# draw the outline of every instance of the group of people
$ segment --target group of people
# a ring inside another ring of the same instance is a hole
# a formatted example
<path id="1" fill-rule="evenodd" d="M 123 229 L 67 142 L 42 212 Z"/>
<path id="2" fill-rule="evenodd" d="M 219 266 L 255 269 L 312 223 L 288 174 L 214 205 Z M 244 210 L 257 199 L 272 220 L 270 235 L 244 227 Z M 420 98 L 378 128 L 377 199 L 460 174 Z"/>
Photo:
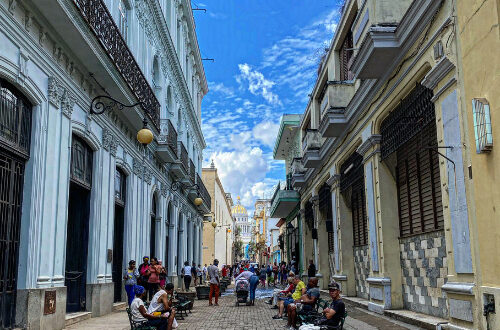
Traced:
<path id="1" fill-rule="evenodd" d="M 125 282 L 125 288 L 128 298 L 128 303 L 130 310 L 132 321 L 161 330 L 173 329 L 177 328 L 177 323 L 175 319 L 175 309 L 173 303 L 174 284 L 170 283 L 166 283 L 167 276 L 166 269 L 162 266 L 161 261 L 154 257 L 150 258 L 144 255 L 142 264 L 137 269 L 135 260 L 130 260 L 128 266 L 124 271 L 123 278 Z M 144 301 L 149 301 L 149 306 L 145 305 Z"/>
<path id="2" fill-rule="evenodd" d="M 266 286 L 275 286 L 279 284 L 283 285 L 286 284 L 289 272 L 296 273 L 296 263 L 293 259 L 292 262 L 288 264 L 284 261 L 280 263 L 275 262 L 272 264 L 270 263 L 266 265 L 264 264 L 260 265 L 251 263 L 245 263 L 245 262 L 234 265 L 232 269 L 235 277 L 247 270 L 255 274 L 259 279 L 260 284 L 264 287 Z"/>
<path id="3" fill-rule="evenodd" d="M 274 309 L 278 309 L 278 313 L 272 319 L 282 319 L 285 312 L 287 313 L 287 328 L 296 329 L 297 317 L 298 314 L 307 314 L 315 312 L 315 307 L 320 296 L 320 291 L 318 287 L 318 278 L 310 276 L 307 285 L 301 280 L 300 276 L 290 272 L 288 279 L 288 286 L 283 290 L 274 290 L 273 296 L 268 302 Z M 328 285 L 330 297 L 333 299 L 329 306 L 323 310 L 322 315 L 314 323 L 314 325 L 304 325 L 299 329 L 319 329 L 323 326 L 327 326 L 333 328 L 338 327 L 341 320 L 345 313 L 345 306 L 340 296 L 340 288 L 338 283 L 333 282 Z"/>

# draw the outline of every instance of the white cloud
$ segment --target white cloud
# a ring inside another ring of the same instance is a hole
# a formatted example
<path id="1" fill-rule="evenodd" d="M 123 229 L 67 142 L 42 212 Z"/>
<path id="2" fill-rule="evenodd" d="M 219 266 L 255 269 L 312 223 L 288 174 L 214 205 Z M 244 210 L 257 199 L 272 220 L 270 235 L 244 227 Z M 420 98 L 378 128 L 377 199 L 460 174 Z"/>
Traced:
<path id="1" fill-rule="evenodd" d="M 270 148 L 273 149 L 279 128 L 279 124 L 274 123 L 269 121 L 264 121 L 259 123 L 253 127 L 252 131 L 254 138 Z"/>
<path id="2" fill-rule="evenodd" d="M 265 78 L 263 74 L 260 72 L 251 68 L 247 63 L 237 65 L 239 66 L 240 74 L 237 78 L 238 83 L 242 83 L 243 80 L 248 82 L 248 90 L 254 95 L 261 95 L 265 100 L 271 104 L 276 105 L 280 104 L 279 97 L 274 93 L 270 91 L 275 84 L 275 83 Z"/>
<path id="3" fill-rule="evenodd" d="M 234 97 L 234 91 L 232 87 L 228 87 L 223 84 L 222 82 L 218 83 L 212 82 L 208 82 L 209 91 L 215 93 L 219 93 L 227 97 L 228 98 Z"/>

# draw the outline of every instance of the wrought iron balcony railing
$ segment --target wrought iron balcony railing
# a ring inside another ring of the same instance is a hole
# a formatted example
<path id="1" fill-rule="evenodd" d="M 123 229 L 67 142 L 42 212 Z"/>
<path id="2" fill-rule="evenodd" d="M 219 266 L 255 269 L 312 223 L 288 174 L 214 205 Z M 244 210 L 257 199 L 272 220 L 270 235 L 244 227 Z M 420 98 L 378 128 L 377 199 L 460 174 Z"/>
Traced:
<path id="1" fill-rule="evenodd" d="M 179 149 L 178 157 L 186 173 L 189 173 L 189 160 L 188 153 L 182 142 L 179 141 L 178 144 L 178 151 Z"/>
<path id="2" fill-rule="evenodd" d="M 177 142 L 178 136 L 176 131 L 172 123 L 169 119 L 161 119 L 160 122 L 160 134 L 158 138 L 158 143 L 166 145 L 170 148 L 174 155 L 177 155 Z"/>
<path id="3" fill-rule="evenodd" d="M 192 160 L 189 160 L 189 173 L 191 181 L 194 185 L 196 176 L 196 171 L 195 166 Z"/>
<path id="4" fill-rule="evenodd" d="M 155 127 L 159 129 L 160 124 L 159 120 L 160 104 L 153 91 L 122 36 L 119 29 L 114 21 L 103 0 L 73 0 L 76 6 L 85 20 L 120 73 L 127 84 L 139 101 L 143 103 L 143 108 L 146 114 Z"/>
<path id="5" fill-rule="evenodd" d="M 210 195 L 207 190 L 199 174 L 196 174 L 197 184 L 199 188 L 199 192 L 201 196 L 201 197 L 205 203 L 210 209 L 211 205 L 211 199 Z"/>

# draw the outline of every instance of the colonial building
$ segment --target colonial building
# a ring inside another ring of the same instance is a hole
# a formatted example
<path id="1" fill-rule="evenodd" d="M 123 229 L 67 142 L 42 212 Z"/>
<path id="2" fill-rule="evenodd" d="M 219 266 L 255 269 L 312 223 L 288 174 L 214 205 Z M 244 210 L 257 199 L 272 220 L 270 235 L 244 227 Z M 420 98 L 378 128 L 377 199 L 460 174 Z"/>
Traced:
<path id="1" fill-rule="evenodd" d="M 300 123 L 300 156 L 291 163 L 291 185 L 300 195 L 298 221 L 302 227 L 302 260 L 315 259 L 322 288 L 332 279 L 341 282 L 343 294 L 364 299 L 370 310 L 381 313 L 389 309 L 404 309 L 428 315 L 431 323 L 454 329 L 482 329 L 498 327 L 493 313 L 483 317 L 482 305 L 490 303 L 490 312 L 498 293 L 498 281 L 492 279 L 499 263 L 485 251 L 493 251 L 497 226 L 492 224 L 496 202 L 492 118 L 490 103 L 498 98 L 498 61 L 493 54 L 498 48 L 498 4 L 491 2 L 484 6 L 472 1 L 430 0 L 401 1 L 349 0 L 342 6 L 342 14 L 332 42 L 319 66 L 317 80 Z M 280 201 L 281 188 L 272 203 Z M 280 130 L 277 144 L 284 142 Z M 290 206 L 283 213 L 293 212 Z"/>
<path id="2" fill-rule="evenodd" d="M 217 169 L 212 160 L 211 167 L 202 169 L 202 175 L 203 181 L 207 189 L 212 201 L 210 213 L 205 215 L 204 220 L 205 221 L 203 239 L 203 264 L 211 264 L 215 258 L 219 260 L 220 265 L 228 264 L 232 264 L 233 240 L 232 234 L 234 227 L 234 221 L 230 211 L 233 204 L 230 194 L 226 194 L 223 187 L 217 172 Z"/>
<path id="3" fill-rule="evenodd" d="M 248 249 L 248 245 L 250 242 L 252 237 L 253 227 L 251 221 L 248 216 L 248 212 L 245 207 L 241 203 L 238 195 L 236 204 L 232 208 L 232 213 L 235 229 L 239 227 L 239 236 L 242 242 L 242 250 L 241 252 L 245 255 L 245 253 Z M 248 259 L 248 256 L 245 256 L 245 260 Z"/>
<path id="4" fill-rule="evenodd" d="M 154 1 L 102 0 L 26 1 L 0 0 L 0 229 L 0 248 L 4 261 L 0 271 L 0 329 L 15 326 L 32 329 L 63 329 L 67 313 L 85 311 L 97 316 L 112 312 L 113 302 L 126 301 L 121 280 L 123 270 L 131 258 L 140 263 L 145 254 L 163 259 L 171 282 L 177 277 L 182 261 L 201 261 L 202 215 L 210 210 L 210 198 L 200 178 L 202 154 L 205 144 L 201 128 L 201 99 L 207 92 L 207 85 L 199 52 L 190 2 L 185 0 Z M 152 134 L 152 142 L 145 147 L 138 142 L 136 135 L 144 120 Z"/>

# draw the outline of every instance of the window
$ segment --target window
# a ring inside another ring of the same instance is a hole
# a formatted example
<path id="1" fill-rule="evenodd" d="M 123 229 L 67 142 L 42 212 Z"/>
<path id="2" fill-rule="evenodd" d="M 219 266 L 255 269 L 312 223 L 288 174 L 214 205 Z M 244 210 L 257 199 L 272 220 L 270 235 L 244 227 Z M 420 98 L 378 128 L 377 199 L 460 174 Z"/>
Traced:
<path id="1" fill-rule="evenodd" d="M 124 40 L 127 42 L 128 34 L 128 13 L 129 11 L 124 2 L 124 0 L 120 0 L 118 6 L 119 13 L 118 26 Z"/>
<path id="2" fill-rule="evenodd" d="M 121 205 L 125 204 L 125 194 L 126 190 L 125 189 L 126 177 L 124 173 L 119 169 L 117 169 L 119 168 L 115 169 L 115 202 Z"/>
<path id="3" fill-rule="evenodd" d="M 490 113 L 489 104 L 487 100 L 482 98 L 477 98 L 472 100 L 473 111 L 474 127 L 475 136 L 476 144 L 476 151 L 478 154 L 484 152 L 490 152 L 493 146 L 492 131 Z"/>
<path id="4" fill-rule="evenodd" d="M 79 136 L 73 135 L 72 139 L 71 162 L 71 170 L 70 172 L 71 180 L 85 187 L 90 188 L 92 183 L 92 176 L 93 154 L 92 150 Z"/>
<path id="5" fill-rule="evenodd" d="M 420 146 L 435 145 L 437 141 L 435 122 L 431 122 L 419 133 L 404 145 L 397 150 L 397 165 L 396 169 L 398 200 L 398 206 L 400 225 L 400 235 L 403 237 L 442 229 L 444 225 L 438 155 L 431 149 L 423 148 Z"/>
<path id="6" fill-rule="evenodd" d="M 351 71 L 350 72 L 350 67 L 352 63 L 353 57 L 353 35 L 350 29 L 344 40 L 339 52 L 340 60 L 340 80 L 342 81 L 349 80 L 353 80 L 353 75 Z"/>

